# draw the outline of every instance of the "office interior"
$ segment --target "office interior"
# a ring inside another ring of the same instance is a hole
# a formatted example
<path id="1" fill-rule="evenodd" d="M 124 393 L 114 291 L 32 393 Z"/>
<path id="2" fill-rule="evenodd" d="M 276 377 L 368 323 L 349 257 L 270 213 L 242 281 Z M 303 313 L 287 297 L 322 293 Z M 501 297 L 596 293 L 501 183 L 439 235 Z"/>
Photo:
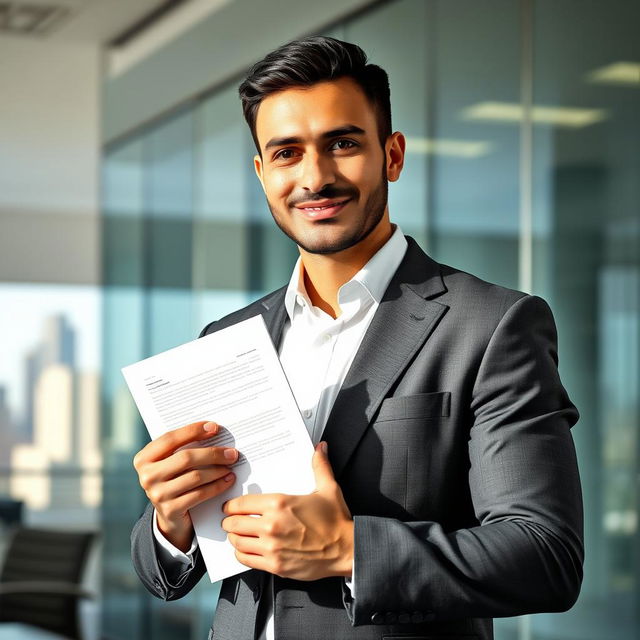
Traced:
<path id="1" fill-rule="evenodd" d="M 558 327 L 560 372 L 582 418 L 573 430 L 584 492 L 586 559 L 582 594 L 570 612 L 495 620 L 496 640 L 634 640 L 640 633 L 640 437 L 640 3 L 633 0 L 267 0 L 59 0 L 43 5 L 27 0 L 0 2 L 0 558 L 6 560 L 18 528 L 91 533 L 79 579 L 78 636 L 88 640 L 206 639 L 219 588 L 205 579 L 184 599 L 169 604 L 150 597 L 135 575 L 129 557 L 129 532 L 146 504 L 131 459 L 149 439 L 122 377 L 121 367 L 195 338 L 204 325 L 288 282 L 297 250 L 274 225 L 253 171 L 253 143 L 241 113 L 236 86 L 252 62 L 282 43 L 302 35 L 323 34 L 355 42 L 390 74 L 394 128 L 407 135 L 407 159 L 400 181 L 389 186 L 391 219 L 436 259 L 497 283 L 540 295 L 551 304 Z M 0 638 L 46 638 L 27 622 L 0 622 Z"/>

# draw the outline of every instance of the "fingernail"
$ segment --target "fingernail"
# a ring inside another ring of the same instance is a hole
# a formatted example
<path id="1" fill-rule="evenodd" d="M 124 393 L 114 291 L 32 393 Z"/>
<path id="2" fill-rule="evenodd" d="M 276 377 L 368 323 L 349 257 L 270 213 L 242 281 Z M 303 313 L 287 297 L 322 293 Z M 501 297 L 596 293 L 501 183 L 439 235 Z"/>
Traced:
<path id="1" fill-rule="evenodd" d="M 327 442 L 323 441 L 319 443 L 319 446 L 323 454 L 327 455 L 328 453 L 328 446 Z"/>
<path id="2" fill-rule="evenodd" d="M 203 426 L 204 431 L 212 433 L 214 433 L 218 431 L 218 424 L 214 422 L 206 422 Z"/>
<path id="3" fill-rule="evenodd" d="M 225 449 L 223 454 L 226 459 L 231 461 L 235 461 L 237 458 L 238 454 L 237 450 L 236 450 L 232 448 L 227 448 L 229 449 Z"/>
<path id="4" fill-rule="evenodd" d="M 234 475 L 233 473 L 229 473 L 225 476 L 224 476 L 223 480 L 228 483 L 232 481 L 234 479 Z"/>

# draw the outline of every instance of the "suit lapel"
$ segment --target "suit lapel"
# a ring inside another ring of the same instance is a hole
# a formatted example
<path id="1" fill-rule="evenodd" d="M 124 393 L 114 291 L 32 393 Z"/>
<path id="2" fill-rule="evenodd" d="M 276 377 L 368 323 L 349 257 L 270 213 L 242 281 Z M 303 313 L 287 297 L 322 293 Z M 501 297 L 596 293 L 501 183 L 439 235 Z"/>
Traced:
<path id="1" fill-rule="evenodd" d="M 444 305 L 428 299 L 446 291 L 437 264 L 426 256 L 412 239 L 408 237 L 409 247 L 401 264 L 389 285 L 360 346 L 331 411 L 322 438 L 328 442 L 330 458 L 335 476 L 339 476 L 389 390 L 416 353 L 426 340 L 448 308 Z"/>
<path id="2" fill-rule="evenodd" d="M 275 292 L 261 303 L 263 308 L 261 312 L 266 326 L 276 350 L 278 349 L 281 340 L 284 327 L 287 316 L 284 300 L 286 291 L 286 287 Z"/>

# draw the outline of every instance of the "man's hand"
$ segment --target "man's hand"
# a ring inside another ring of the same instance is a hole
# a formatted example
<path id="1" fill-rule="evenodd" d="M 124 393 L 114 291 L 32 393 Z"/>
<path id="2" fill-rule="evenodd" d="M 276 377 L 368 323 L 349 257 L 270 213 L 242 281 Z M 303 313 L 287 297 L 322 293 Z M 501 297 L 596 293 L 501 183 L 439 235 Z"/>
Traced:
<path id="1" fill-rule="evenodd" d="M 191 544 L 194 532 L 188 510 L 228 489 L 236 479 L 229 466 L 238 460 L 237 449 L 217 447 L 196 447 L 180 449 L 185 446 L 214 436 L 219 430 L 217 423 L 201 421 L 168 432 L 148 444 L 135 455 L 133 463 L 141 485 L 156 510 L 158 527 L 167 540 L 182 551 L 187 551 Z"/>
<path id="2" fill-rule="evenodd" d="M 353 563 L 353 521 L 339 486 L 336 482 L 326 452 L 326 443 L 320 443 L 316 449 L 312 461 L 316 482 L 316 491 L 307 495 L 286 495 L 280 494 L 246 495 L 228 501 L 223 508 L 227 516 L 222 522 L 223 529 L 228 532 L 229 540 L 236 550 L 236 556 L 241 563 L 252 568 L 261 569 L 280 576 L 302 580 L 313 580 L 333 576 L 351 576 Z"/>

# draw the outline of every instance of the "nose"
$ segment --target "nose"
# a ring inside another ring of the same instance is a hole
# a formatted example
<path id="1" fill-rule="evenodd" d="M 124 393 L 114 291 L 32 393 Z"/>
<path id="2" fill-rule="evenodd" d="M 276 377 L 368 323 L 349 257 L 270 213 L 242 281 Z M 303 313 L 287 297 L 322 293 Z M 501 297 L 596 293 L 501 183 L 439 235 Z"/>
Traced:
<path id="1" fill-rule="evenodd" d="M 301 171 L 301 181 L 300 185 L 306 190 L 316 193 L 320 192 L 326 186 L 335 182 L 335 169 L 333 160 L 319 153 L 306 153 L 300 165 Z"/>

